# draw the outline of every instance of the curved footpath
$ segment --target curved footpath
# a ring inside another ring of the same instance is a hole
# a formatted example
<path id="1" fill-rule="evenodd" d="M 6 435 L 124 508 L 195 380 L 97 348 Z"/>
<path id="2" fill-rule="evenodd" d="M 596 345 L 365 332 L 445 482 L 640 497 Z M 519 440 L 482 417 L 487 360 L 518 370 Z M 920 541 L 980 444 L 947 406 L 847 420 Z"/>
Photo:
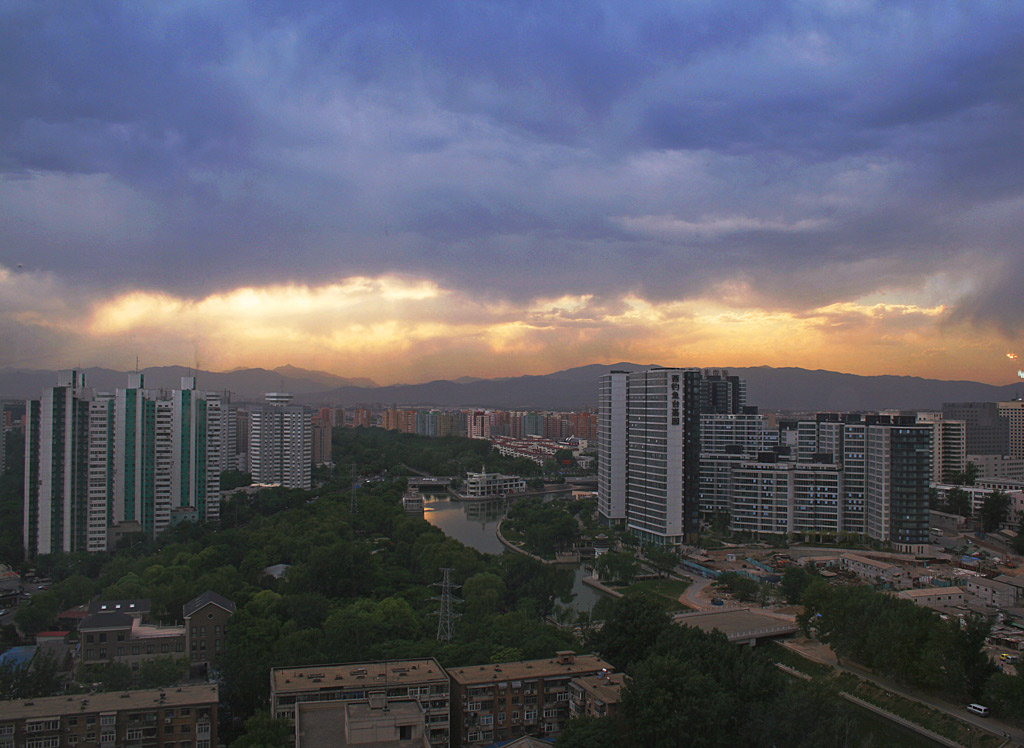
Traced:
<path id="1" fill-rule="evenodd" d="M 548 565 L 553 565 L 557 563 L 555 560 L 544 559 L 529 552 L 518 546 L 505 538 L 501 530 L 504 518 L 500 519 L 496 528 L 496 535 L 499 541 L 507 548 L 521 554 L 534 559 Z"/>

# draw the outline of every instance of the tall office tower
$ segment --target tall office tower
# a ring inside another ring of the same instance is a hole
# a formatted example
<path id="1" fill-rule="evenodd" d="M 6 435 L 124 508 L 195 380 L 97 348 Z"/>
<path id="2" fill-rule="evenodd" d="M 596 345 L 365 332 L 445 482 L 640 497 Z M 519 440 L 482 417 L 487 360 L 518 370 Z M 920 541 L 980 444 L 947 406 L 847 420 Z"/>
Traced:
<path id="1" fill-rule="evenodd" d="M 59 371 L 57 386 L 44 389 L 40 399 L 26 402 L 26 409 L 23 537 L 28 555 L 83 551 L 87 549 L 88 499 L 88 437 L 90 424 L 89 411 L 94 392 L 86 387 L 84 372 L 77 370 Z"/>
<path id="2" fill-rule="evenodd" d="M 598 511 L 602 520 L 609 524 L 624 524 L 626 516 L 627 386 L 628 373 L 624 371 L 613 371 L 599 378 L 599 407 L 597 432 L 598 450 Z"/>
<path id="3" fill-rule="evenodd" d="M 312 423 L 311 412 L 303 406 L 290 404 L 293 396 L 289 393 L 266 393 L 266 404 L 253 407 L 250 412 L 249 457 L 253 482 L 265 484 L 276 484 L 292 488 L 310 489 L 312 482 Z"/>
<path id="4" fill-rule="evenodd" d="M 944 403 L 942 407 L 943 419 L 955 421 L 964 421 L 966 425 L 966 454 L 971 455 L 1009 454 L 1009 419 L 1000 415 L 1000 404 L 993 402 L 964 402 L 960 403 Z"/>
<path id="5" fill-rule="evenodd" d="M 695 536 L 699 529 L 699 498 L 700 414 L 702 372 L 698 369 L 665 369 L 633 372 L 627 375 L 626 408 L 626 524 L 644 544 L 649 542 L 661 545 L 680 545 L 685 538 Z"/>
<path id="6" fill-rule="evenodd" d="M 1006 420 L 1008 428 L 1008 454 L 1014 457 L 1024 458 L 1024 401 L 1020 400 L 998 402 L 997 408 L 999 415 Z"/>
<path id="7" fill-rule="evenodd" d="M 966 424 L 962 421 L 952 421 L 944 419 L 941 413 L 933 412 L 919 412 L 916 417 L 917 424 L 928 426 L 932 429 L 932 462 L 931 483 L 948 483 L 955 474 L 962 473 L 966 468 L 967 459 L 966 444 Z"/>
<path id="8" fill-rule="evenodd" d="M 332 455 L 332 427 L 329 421 L 320 416 L 314 416 L 312 423 L 312 442 L 313 464 L 318 465 L 329 465 L 333 464 Z"/>
<path id="9" fill-rule="evenodd" d="M 929 542 L 929 480 L 931 472 L 931 445 L 932 429 L 928 426 L 917 425 L 912 417 L 895 417 L 888 423 L 875 423 L 867 426 L 866 441 L 866 506 L 867 534 L 877 540 L 890 542 L 898 552 L 924 553 Z"/>
<path id="10" fill-rule="evenodd" d="M 700 515 L 700 491 L 701 421 L 702 407 L 716 413 L 739 413 L 744 407 L 745 387 L 742 381 L 723 372 L 694 369 L 658 368 L 631 373 L 613 371 L 600 379 L 598 427 L 599 475 L 598 509 L 606 521 L 624 522 L 644 544 L 677 545 L 698 533 Z"/>

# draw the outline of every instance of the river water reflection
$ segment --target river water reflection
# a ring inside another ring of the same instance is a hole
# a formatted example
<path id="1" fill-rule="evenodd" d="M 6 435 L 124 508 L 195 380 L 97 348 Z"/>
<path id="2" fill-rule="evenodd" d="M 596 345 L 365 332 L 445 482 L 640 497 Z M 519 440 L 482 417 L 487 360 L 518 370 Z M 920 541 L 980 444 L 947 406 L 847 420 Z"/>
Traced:
<path id="1" fill-rule="evenodd" d="M 460 502 L 452 499 L 446 494 L 425 494 L 424 518 L 449 536 L 484 553 L 501 554 L 507 550 L 497 538 L 497 525 L 510 506 L 510 502 L 500 500 L 481 502 Z M 561 601 L 579 611 L 590 611 L 600 595 L 595 589 L 583 584 L 581 580 L 592 573 L 582 564 L 578 564 L 574 570 L 573 601 Z M 569 497 L 567 493 L 557 494 L 552 497 Z"/>

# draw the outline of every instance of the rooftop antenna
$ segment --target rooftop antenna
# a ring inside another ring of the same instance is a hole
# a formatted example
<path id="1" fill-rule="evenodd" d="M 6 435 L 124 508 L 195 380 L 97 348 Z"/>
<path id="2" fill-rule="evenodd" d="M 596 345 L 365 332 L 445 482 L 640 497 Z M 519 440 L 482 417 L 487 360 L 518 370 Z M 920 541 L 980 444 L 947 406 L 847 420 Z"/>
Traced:
<path id="1" fill-rule="evenodd" d="M 453 604 L 463 602 L 452 593 L 462 586 L 451 583 L 451 573 L 455 569 L 448 567 L 442 567 L 443 577 L 442 582 L 431 585 L 441 587 L 441 596 L 432 598 L 440 602 L 440 607 L 437 613 L 439 620 L 437 635 L 437 642 L 451 642 L 453 636 L 454 620 L 461 615 L 453 611 Z"/>

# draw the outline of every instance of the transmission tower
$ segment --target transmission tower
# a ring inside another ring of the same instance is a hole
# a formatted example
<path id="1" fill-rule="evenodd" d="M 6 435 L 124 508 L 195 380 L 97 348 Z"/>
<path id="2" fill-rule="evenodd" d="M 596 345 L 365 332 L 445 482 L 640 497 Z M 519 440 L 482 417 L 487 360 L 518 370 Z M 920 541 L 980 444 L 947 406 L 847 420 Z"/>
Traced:
<path id="1" fill-rule="evenodd" d="M 357 491 L 356 468 L 355 463 L 352 463 L 351 470 L 352 486 L 350 496 L 350 513 L 355 514 L 358 510 L 356 498 Z"/>
<path id="2" fill-rule="evenodd" d="M 453 591 L 462 587 L 451 582 L 451 573 L 454 568 L 442 568 L 443 576 L 442 582 L 431 585 L 441 587 L 441 595 L 432 599 L 440 602 L 440 607 L 437 613 L 439 620 L 437 638 L 438 642 L 450 642 L 453 636 L 454 620 L 461 615 L 453 611 L 453 603 L 462 603 L 462 600 L 454 596 Z"/>

